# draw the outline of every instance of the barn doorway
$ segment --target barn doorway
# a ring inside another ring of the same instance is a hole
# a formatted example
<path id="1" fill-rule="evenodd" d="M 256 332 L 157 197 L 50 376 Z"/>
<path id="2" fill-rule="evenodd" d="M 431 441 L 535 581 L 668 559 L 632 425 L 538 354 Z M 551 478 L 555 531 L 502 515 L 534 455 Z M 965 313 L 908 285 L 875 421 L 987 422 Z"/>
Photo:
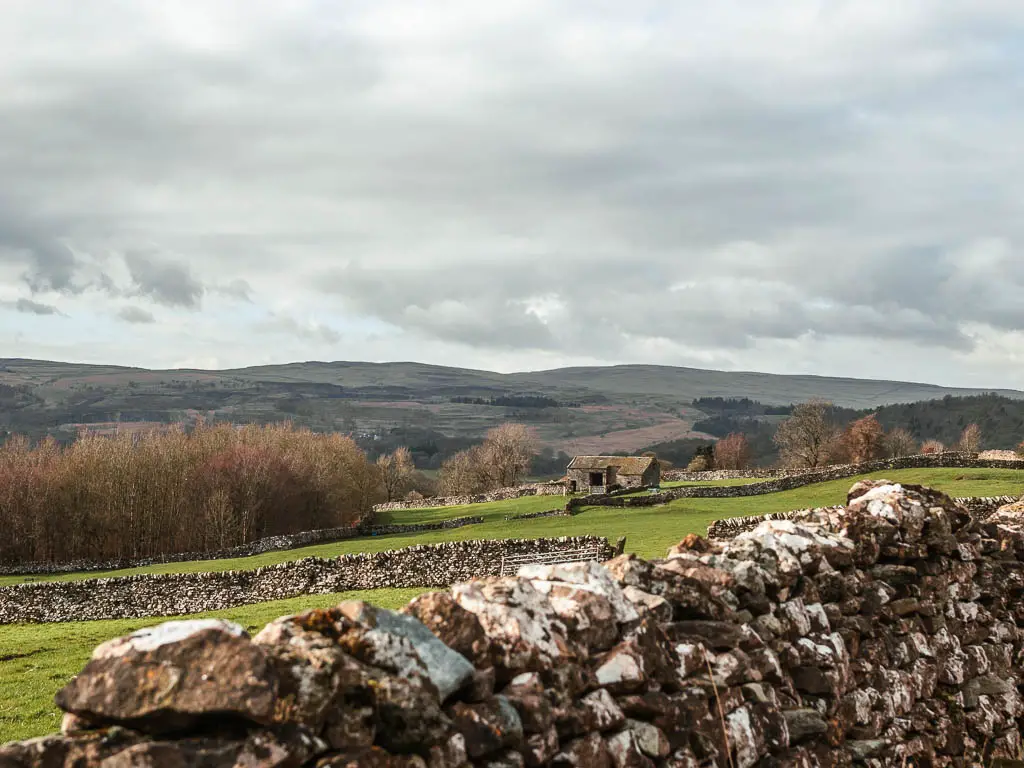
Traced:
<path id="1" fill-rule="evenodd" d="M 600 487 L 604 485 L 604 473 L 600 472 L 589 472 L 589 482 L 592 487 Z"/>

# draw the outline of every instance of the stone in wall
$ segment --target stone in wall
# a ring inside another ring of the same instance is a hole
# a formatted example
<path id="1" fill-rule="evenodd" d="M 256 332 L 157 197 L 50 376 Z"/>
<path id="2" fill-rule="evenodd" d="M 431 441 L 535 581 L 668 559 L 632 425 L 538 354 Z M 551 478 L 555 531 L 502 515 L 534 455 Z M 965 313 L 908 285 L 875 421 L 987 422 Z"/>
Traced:
<path id="1" fill-rule="evenodd" d="M 106 645 L 57 699 L 70 711 L 62 734 L 0 748 L 0 765 L 240 765 L 456 768 L 483 766 L 846 767 L 989 765 L 1021 754 L 1024 711 L 1018 655 L 1024 642 L 1019 607 L 1024 591 L 1024 531 L 1019 524 L 981 520 L 945 496 L 923 488 L 880 482 L 856 484 L 845 509 L 814 512 L 799 520 L 771 520 L 722 544 L 690 536 L 657 561 L 625 555 L 604 564 L 524 567 L 517 576 L 476 580 L 418 600 L 401 616 L 353 602 L 278 620 L 251 640 L 238 627 L 188 623 Z M 180 682 L 157 718 L 138 682 L 155 659 Z M 248 660 L 237 674 L 200 674 L 212 660 L 231 656 Z M 108 663 L 111 653 L 123 653 L 120 666 Z"/>

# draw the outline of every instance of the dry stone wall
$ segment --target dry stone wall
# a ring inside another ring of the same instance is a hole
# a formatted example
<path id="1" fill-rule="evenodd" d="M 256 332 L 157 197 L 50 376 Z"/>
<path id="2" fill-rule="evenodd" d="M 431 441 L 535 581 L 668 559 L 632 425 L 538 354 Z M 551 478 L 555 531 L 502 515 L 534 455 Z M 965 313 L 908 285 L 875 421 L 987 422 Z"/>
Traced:
<path id="1" fill-rule="evenodd" d="M 1013 515 L 983 519 L 934 491 L 881 481 L 854 486 L 848 507 L 807 513 L 803 519 L 768 521 L 726 543 L 711 543 L 691 535 L 658 561 L 623 555 L 601 565 L 525 566 L 516 577 L 478 579 L 418 598 L 398 613 L 356 602 L 279 619 L 252 638 L 236 625 L 220 621 L 173 622 L 104 644 L 56 699 L 66 713 L 62 734 L 0 748 L 0 765 L 154 766 L 158 765 L 442 768 L 562 766 L 584 768 L 777 768 L 989 765 L 1021 754 L 1024 533 Z"/>
<path id="2" fill-rule="evenodd" d="M 1024 462 L 1011 451 L 995 451 L 978 454 L 949 451 L 944 453 L 920 455 L 853 464 L 833 465 L 820 470 L 811 470 L 804 468 L 752 468 L 741 470 L 716 470 L 701 472 L 687 472 L 683 470 L 670 470 L 663 473 L 662 478 L 667 481 L 704 482 L 738 479 L 771 479 L 807 476 L 829 475 L 829 479 L 848 477 L 869 472 L 908 468 L 932 468 L 937 467 L 960 468 L 987 468 L 1024 469 Z"/>
<path id="3" fill-rule="evenodd" d="M 151 558 L 108 560 L 104 561 L 82 560 L 59 563 L 34 563 L 0 566 L 0 575 L 35 575 L 115 570 L 150 566 L 157 564 L 250 557 L 272 551 L 280 551 L 368 536 L 377 536 L 437 530 L 453 529 L 484 522 L 484 518 L 476 516 L 449 519 L 433 523 L 394 525 L 378 525 L 366 524 L 341 528 L 321 529 L 293 534 L 262 538 L 252 543 L 226 549 L 196 553 L 180 553 Z"/>
<path id="4" fill-rule="evenodd" d="M 347 555 L 331 559 L 312 557 L 250 570 L 168 574 L 145 574 L 111 578 L 23 583 L 0 588 L 0 623 L 81 621 L 189 614 L 309 594 L 322 594 L 363 589 L 446 586 L 465 579 L 499 573 L 503 556 L 537 554 L 570 549 L 592 548 L 599 560 L 614 554 L 605 538 L 583 536 L 575 537 L 465 541 L 416 546 L 371 554 Z"/>
<path id="5" fill-rule="evenodd" d="M 480 503 L 487 503 L 531 496 L 560 495 L 565 495 L 565 483 L 538 483 L 498 489 L 487 493 L 427 498 L 411 501 L 396 501 L 379 504 L 373 507 L 373 512 L 384 512 L 407 509 L 414 509 L 457 506 Z"/>
<path id="6" fill-rule="evenodd" d="M 732 539 L 739 533 L 752 530 L 765 521 L 776 520 L 793 520 L 817 515 L 823 512 L 838 510 L 842 507 L 826 507 L 820 508 L 785 511 L 762 515 L 728 518 L 715 521 L 708 528 L 708 538 L 722 540 Z M 975 514 L 986 516 L 993 514 L 1001 508 L 1018 502 L 1020 498 L 1013 496 L 998 496 L 996 497 L 965 497 L 953 499 L 956 503 Z"/>
<path id="7" fill-rule="evenodd" d="M 806 469 L 749 468 L 740 470 L 714 470 L 694 472 L 683 470 L 667 470 L 662 472 L 662 481 L 701 482 L 705 482 L 740 479 L 767 479 L 808 473 Z"/>

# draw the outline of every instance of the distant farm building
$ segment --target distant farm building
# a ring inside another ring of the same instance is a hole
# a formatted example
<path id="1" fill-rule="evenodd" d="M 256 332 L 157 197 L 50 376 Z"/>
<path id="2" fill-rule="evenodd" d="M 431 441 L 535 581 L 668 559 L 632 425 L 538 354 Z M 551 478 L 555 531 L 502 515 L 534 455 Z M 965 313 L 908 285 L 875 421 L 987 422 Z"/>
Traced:
<path id="1" fill-rule="evenodd" d="M 647 456 L 624 457 L 620 456 L 577 456 L 569 464 L 567 470 L 567 489 L 569 493 L 579 492 L 602 493 L 614 488 L 630 488 L 660 485 L 660 464 L 656 458 Z"/>

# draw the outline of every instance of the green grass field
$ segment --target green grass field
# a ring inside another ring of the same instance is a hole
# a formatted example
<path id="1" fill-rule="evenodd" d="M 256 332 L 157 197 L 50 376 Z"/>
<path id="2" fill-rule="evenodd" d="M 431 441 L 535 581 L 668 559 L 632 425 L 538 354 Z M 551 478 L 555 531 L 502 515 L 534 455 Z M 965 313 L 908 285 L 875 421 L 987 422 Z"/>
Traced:
<path id="1" fill-rule="evenodd" d="M 417 544 L 466 539 L 552 536 L 594 534 L 614 539 L 627 535 L 627 549 L 644 557 L 658 557 L 690 532 L 704 534 L 709 523 L 717 519 L 844 503 L 848 489 L 858 478 L 849 478 L 769 495 L 735 499 L 683 499 L 658 507 L 630 509 L 588 507 L 575 516 L 505 522 L 507 515 L 558 508 L 562 497 L 532 497 L 483 505 L 400 511 L 382 517 L 382 522 L 418 523 L 471 515 L 484 516 L 485 523 L 453 530 L 361 539 L 239 559 L 170 564 L 117 573 L 181 572 L 256 567 L 312 555 L 328 557 L 351 552 L 371 552 Z M 0 742 L 54 732 L 60 717 L 52 705 L 53 694 L 83 666 L 93 647 L 102 641 L 166 619 L 142 619 L 55 624 L 0 626 Z M 1024 495 L 1024 473 L 1013 470 L 967 469 L 910 469 L 873 474 L 896 481 L 928 485 L 956 496 Z M 253 630 L 277 616 L 307 608 L 330 605 L 347 598 L 362 598 L 386 607 L 399 607 L 424 589 L 404 589 L 301 597 L 203 614 L 233 619 Z M 58 578 L 86 578 L 97 574 L 72 574 Z M 8 583 L 25 579 L 12 577 L 3 580 Z"/>

